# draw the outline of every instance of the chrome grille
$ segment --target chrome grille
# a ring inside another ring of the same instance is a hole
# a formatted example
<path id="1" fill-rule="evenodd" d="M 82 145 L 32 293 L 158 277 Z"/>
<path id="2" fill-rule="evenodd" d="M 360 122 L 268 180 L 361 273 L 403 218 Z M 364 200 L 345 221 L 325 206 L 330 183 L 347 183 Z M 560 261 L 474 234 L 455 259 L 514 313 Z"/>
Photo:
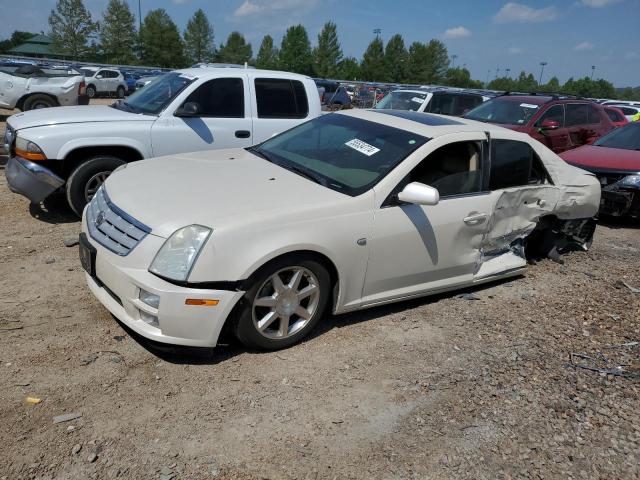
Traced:
<path id="1" fill-rule="evenodd" d="M 91 237 L 106 248 L 121 256 L 127 256 L 147 234 L 151 232 L 150 228 L 138 221 L 121 210 L 111 202 L 104 188 L 101 187 L 90 202 L 87 211 L 86 217 L 88 229 Z"/>
<path id="2" fill-rule="evenodd" d="M 6 154 L 10 154 L 10 153 L 14 138 L 14 129 L 8 124 L 6 124 L 5 132 L 3 140 L 3 147 L 5 151 Z"/>

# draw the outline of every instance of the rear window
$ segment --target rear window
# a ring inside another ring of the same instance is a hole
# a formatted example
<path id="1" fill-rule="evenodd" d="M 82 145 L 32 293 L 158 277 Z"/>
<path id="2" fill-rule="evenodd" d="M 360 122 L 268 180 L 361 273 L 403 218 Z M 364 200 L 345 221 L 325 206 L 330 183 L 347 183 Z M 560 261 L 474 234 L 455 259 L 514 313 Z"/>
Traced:
<path id="1" fill-rule="evenodd" d="M 480 105 L 466 114 L 465 118 L 481 121 L 499 124 L 522 125 L 526 125 L 532 116 L 536 114 L 540 107 L 540 104 L 533 103 L 525 99 L 502 97 L 500 98 L 491 100 Z"/>
<path id="2" fill-rule="evenodd" d="M 568 127 L 587 124 L 589 123 L 589 104 L 568 104 L 566 107 L 566 126 Z"/>
<path id="3" fill-rule="evenodd" d="M 296 80 L 280 79 L 256 78 L 255 83 L 258 113 L 259 118 L 304 118 L 309 114 L 308 102 L 304 86 L 301 82 Z"/>
<path id="4" fill-rule="evenodd" d="M 508 140 L 493 140 L 491 143 L 490 177 L 489 188 L 493 190 L 530 185 L 539 185 L 547 182 L 547 174 L 540 160 L 533 150 L 530 145 L 524 142 Z"/>
<path id="5" fill-rule="evenodd" d="M 615 110 L 606 108 L 605 111 L 606 113 L 613 122 L 617 122 L 622 121 L 624 120 L 624 116 L 620 113 Z"/>

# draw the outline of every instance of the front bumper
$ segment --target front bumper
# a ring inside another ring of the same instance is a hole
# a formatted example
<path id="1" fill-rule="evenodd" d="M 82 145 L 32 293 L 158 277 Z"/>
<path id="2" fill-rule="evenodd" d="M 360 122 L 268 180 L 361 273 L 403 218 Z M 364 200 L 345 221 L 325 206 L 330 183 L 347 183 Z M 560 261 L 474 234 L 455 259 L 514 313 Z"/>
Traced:
<path id="1" fill-rule="evenodd" d="M 245 292 L 186 288 L 171 284 L 148 272 L 146 267 L 165 240 L 152 234 L 145 237 L 134 251 L 124 257 L 115 254 L 103 247 L 89 236 L 86 227 L 86 220 L 83 218 L 83 229 L 91 245 L 96 248 L 95 279 L 86 273 L 86 281 L 92 293 L 108 310 L 122 322 L 137 333 L 151 340 L 169 344 L 200 347 L 211 347 L 215 346 L 225 321 Z M 160 297 L 160 306 L 156 309 L 142 302 L 139 298 L 141 288 Z M 186 306 L 185 302 L 187 298 L 199 298 L 214 299 L 220 302 L 215 306 Z M 157 327 L 145 322 L 141 317 L 141 312 L 157 317 Z"/>
<path id="2" fill-rule="evenodd" d="M 5 168 L 5 173 L 10 190 L 26 197 L 33 203 L 39 203 L 56 190 L 66 182 L 48 169 L 34 162 L 29 161 L 19 157 L 13 156 L 9 158 Z"/>

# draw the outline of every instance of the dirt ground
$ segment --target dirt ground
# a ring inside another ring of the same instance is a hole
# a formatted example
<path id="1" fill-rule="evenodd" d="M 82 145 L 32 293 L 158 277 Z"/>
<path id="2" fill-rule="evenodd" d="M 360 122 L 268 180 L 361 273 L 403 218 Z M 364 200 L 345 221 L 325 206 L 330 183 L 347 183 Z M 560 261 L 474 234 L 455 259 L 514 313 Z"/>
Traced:
<path id="1" fill-rule="evenodd" d="M 78 259 L 77 247 L 65 247 L 64 241 L 78 237 L 79 222 L 58 198 L 36 207 L 8 190 L 4 174 L 0 176 L 0 479 L 112 479 L 379 479 L 640 478 L 640 379 L 599 373 L 570 365 L 571 352 L 589 356 L 572 360 L 585 366 L 613 368 L 612 373 L 640 372 L 640 321 L 640 295 L 623 284 L 640 288 L 640 227 L 631 223 L 598 227 L 592 250 L 565 255 L 563 265 L 547 260 L 529 266 L 525 276 L 471 291 L 464 297 L 448 294 L 325 319 L 310 340 L 277 353 L 250 352 L 232 344 L 210 349 L 159 348 L 128 332 L 89 294 Z M 54 417 L 68 413 L 82 416 L 56 424 Z"/>

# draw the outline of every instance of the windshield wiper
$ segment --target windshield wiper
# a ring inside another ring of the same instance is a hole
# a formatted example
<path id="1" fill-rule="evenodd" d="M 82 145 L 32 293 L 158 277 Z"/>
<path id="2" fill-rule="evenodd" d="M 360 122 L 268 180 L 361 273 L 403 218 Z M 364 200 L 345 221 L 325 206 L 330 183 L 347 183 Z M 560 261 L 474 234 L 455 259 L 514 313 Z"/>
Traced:
<path id="1" fill-rule="evenodd" d="M 287 169 L 314 182 L 323 186 L 325 186 L 325 182 L 319 177 L 301 168 L 294 165 L 281 165 L 282 167 Z"/>
<path id="2" fill-rule="evenodd" d="M 127 111 L 133 113 L 137 113 L 135 109 L 131 105 L 126 102 L 122 100 L 119 100 L 110 106 L 112 107 L 120 110 Z"/>

